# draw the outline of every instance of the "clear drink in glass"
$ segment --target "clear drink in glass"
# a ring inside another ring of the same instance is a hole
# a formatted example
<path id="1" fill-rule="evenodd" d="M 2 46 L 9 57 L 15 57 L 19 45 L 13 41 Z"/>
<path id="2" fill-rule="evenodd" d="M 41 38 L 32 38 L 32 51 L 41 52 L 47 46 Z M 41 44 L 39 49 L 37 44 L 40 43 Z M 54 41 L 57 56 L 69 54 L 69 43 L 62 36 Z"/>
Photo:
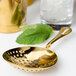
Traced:
<path id="1" fill-rule="evenodd" d="M 59 30 L 61 27 L 66 26 L 70 26 L 72 23 L 73 9 L 74 0 L 41 0 L 41 10 L 40 8 L 41 21 L 43 24 L 47 24 L 51 25 L 54 29 Z"/>

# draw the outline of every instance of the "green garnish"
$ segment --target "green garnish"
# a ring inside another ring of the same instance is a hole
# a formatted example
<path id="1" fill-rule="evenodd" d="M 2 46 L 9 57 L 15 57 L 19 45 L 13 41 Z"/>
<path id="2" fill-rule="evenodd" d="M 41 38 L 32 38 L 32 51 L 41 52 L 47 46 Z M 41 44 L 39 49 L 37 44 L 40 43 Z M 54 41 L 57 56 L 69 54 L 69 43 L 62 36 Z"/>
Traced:
<path id="1" fill-rule="evenodd" d="M 49 38 L 53 32 L 52 26 L 51 28 L 49 25 L 40 24 L 36 24 L 34 25 L 27 25 L 22 28 L 23 33 L 17 38 L 16 42 L 20 44 L 24 44 L 31 45 L 39 44 L 43 42 Z"/>

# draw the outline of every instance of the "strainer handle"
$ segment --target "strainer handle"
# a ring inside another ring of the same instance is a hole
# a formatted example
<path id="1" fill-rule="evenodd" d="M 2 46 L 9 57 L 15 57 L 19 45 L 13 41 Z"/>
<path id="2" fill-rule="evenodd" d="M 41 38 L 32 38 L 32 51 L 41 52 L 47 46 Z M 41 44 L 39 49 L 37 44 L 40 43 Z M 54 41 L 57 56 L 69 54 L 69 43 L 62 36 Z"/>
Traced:
<path id="1" fill-rule="evenodd" d="M 54 42 L 63 37 L 67 35 L 72 32 L 72 29 L 69 27 L 65 27 L 61 28 L 61 29 L 58 34 L 59 35 L 55 35 L 57 36 L 51 40 L 46 46 L 46 48 L 50 48 L 50 47 Z"/>

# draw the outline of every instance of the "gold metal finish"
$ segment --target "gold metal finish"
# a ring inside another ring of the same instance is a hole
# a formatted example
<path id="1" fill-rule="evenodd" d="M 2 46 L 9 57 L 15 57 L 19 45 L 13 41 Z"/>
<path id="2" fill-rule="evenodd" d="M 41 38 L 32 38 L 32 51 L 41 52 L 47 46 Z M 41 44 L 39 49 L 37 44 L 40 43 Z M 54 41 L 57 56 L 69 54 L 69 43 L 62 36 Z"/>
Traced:
<path id="1" fill-rule="evenodd" d="M 57 60 L 57 57 L 55 53 L 50 50 L 45 48 L 35 47 L 20 47 L 22 48 L 18 48 L 10 50 L 9 50 L 3 54 L 3 58 L 7 61 L 11 63 L 15 66 L 23 70 L 28 71 L 37 71 L 35 70 L 39 71 L 43 69 L 47 69 L 46 68 L 55 64 Z"/>
<path id="2" fill-rule="evenodd" d="M 63 37 L 67 35 L 71 32 L 72 32 L 72 29 L 68 27 L 62 27 L 64 28 L 60 28 L 62 29 L 60 30 L 58 35 L 53 39 L 46 45 L 46 48 L 50 48 L 50 47 L 54 42 Z"/>
<path id="3" fill-rule="evenodd" d="M 34 0 L 28 0 L 28 5 L 29 7 L 32 3 L 33 5 Z"/>
<path id="4" fill-rule="evenodd" d="M 10 33 L 17 32 L 21 30 L 20 27 L 24 25 L 25 23 L 25 19 L 27 4 L 27 0 L 0 0 L 0 32 L 6 33 Z"/>
<path id="5" fill-rule="evenodd" d="M 72 31 L 69 27 L 65 27 L 63 28 L 62 28 L 57 36 L 46 46 L 48 48 L 34 47 L 21 47 L 13 49 L 7 51 L 3 54 L 3 58 L 8 62 L 15 66 L 16 67 L 26 71 L 34 71 L 32 72 L 41 71 L 47 69 L 49 69 L 47 68 L 53 65 L 57 62 L 57 56 L 54 52 L 49 49 L 51 48 L 49 48 L 52 43 L 64 36 L 68 34 Z"/>

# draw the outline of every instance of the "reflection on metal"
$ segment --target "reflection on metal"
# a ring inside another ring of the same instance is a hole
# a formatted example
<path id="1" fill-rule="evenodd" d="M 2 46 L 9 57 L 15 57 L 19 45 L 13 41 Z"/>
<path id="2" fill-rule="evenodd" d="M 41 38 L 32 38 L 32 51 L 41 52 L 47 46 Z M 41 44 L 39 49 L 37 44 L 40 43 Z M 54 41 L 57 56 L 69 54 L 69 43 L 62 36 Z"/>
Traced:
<path id="1" fill-rule="evenodd" d="M 27 6 L 27 0 L 1 0 L 0 3 L 0 32 L 7 33 L 11 33 L 15 32 L 20 31 L 20 26 L 24 25 L 25 21 L 26 10 Z"/>

